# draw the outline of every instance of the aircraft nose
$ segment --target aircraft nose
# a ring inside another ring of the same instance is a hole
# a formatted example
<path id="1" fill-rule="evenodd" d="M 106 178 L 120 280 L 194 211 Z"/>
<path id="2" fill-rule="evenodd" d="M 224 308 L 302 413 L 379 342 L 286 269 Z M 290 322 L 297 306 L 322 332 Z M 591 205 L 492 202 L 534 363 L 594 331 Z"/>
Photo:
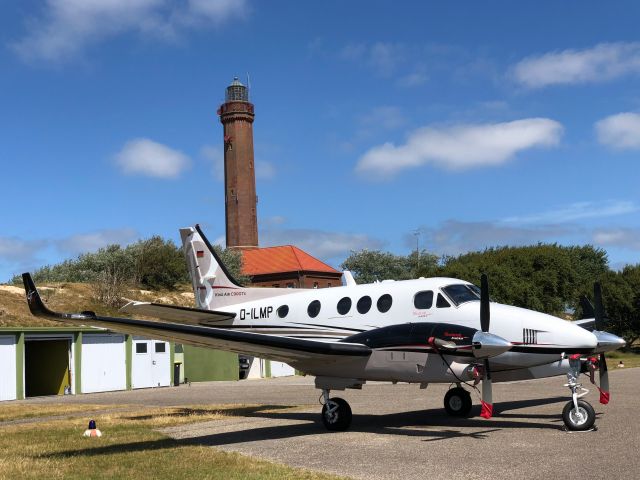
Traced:
<path id="1" fill-rule="evenodd" d="M 593 331 L 592 334 L 596 337 L 597 341 L 597 347 L 596 349 L 597 353 L 601 353 L 616 350 L 622 348 L 626 345 L 626 341 L 622 338 L 610 333 L 601 331 Z"/>

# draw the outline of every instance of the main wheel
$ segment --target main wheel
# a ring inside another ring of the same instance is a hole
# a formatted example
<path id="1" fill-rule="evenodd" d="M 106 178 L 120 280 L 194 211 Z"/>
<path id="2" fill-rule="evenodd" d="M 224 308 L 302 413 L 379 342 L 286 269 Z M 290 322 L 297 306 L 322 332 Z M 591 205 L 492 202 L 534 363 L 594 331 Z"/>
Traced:
<path id="1" fill-rule="evenodd" d="M 472 407 L 471 395 L 464 389 L 460 387 L 452 388 L 445 394 L 444 401 L 444 405 L 445 409 L 449 415 L 454 416 L 463 417 L 468 415 Z"/>
<path id="2" fill-rule="evenodd" d="M 562 413 L 563 420 L 568 430 L 579 431 L 589 430 L 594 424 L 596 417 L 593 407 L 587 402 L 579 399 L 577 412 L 574 407 L 573 401 L 569 401 L 565 406 Z"/>
<path id="3" fill-rule="evenodd" d="M 335 397 L 330 399 L 328 403 L 324 404 L 322 410 L 322 419 L 326 428 L 331 431 L 343 431 L 348 429 L 352 420 L 352 412 L 348 403 L 342 398 Z"/>

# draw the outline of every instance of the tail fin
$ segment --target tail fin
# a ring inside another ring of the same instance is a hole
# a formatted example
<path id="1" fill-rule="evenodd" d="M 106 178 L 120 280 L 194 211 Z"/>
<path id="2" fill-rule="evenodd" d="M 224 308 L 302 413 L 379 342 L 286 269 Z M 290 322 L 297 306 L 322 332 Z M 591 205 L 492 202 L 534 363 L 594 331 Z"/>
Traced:
<path id="1" fill-rule="evenodd" d="M 290 293 L 286 289 L 270 288 L 246 288 L 239 284 L 225 266 L 203 233 L 199 225 L 180 229 L 181 238 L 189 272 L 191 277 L 197 306 L 204 309 L 215 309 L 226 306 Z"/>

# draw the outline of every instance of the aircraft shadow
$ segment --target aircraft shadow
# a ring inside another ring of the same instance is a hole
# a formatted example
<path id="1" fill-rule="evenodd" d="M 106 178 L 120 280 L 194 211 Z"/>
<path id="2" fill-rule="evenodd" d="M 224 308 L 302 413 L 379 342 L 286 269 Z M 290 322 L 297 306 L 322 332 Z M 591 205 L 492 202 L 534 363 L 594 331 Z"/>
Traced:
<path id="1" fill-rule="evenodd" d="M 375 415 L 371 414 L 355 414 L 349 432 L 357 432 L 416 437 L 422 437 L 425 442 L 444 440 L 464 437 L 480 440 L 487 438 L 488 434 L 505 429 L 541 429 L 562 430 L 560 414 L 533 414 L 517 412 L 519 409 L 568 401 L 567 397 L 554 397 L 549 398 L 496 403 L 497 414 L 489 421 L 478 417 L 480 407 L 474 407 L 471 418 L 448 417 L 443 408 Z M 236 413 L 243 417 L 298 421 L 302 423 L 284 425 L 252 426 L 251 422 L 247 422 L 240 430 L 210 434 L 184 439 L 165 439 L 114 445 L 54 453 L 50 457 L 63 458 L 70 455 L 92 456 L 121 452 L 143 451 L 170 448 L 180 445 L 221 446 L 262 441 L 301 437 L 312 435 L 342 435 L 326 431 L 321 422 L 319 412 L 277 411 L 281 406 L 256 407 L 238 408 Z M 174 415 L 193 415 L 191 408 L 184 412 L 178 412 Z"/>

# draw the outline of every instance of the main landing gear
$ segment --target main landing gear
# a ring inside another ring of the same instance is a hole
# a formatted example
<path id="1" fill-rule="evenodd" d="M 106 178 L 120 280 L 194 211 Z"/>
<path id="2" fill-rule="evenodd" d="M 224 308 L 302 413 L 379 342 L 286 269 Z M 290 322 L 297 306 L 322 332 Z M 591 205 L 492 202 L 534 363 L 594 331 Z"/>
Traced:
<path id="1" fill-rule="evenodd" d="M 589 390 L 582 387 L 582 384 L 578 383 L 578 379 L 581 371 L 581 362 L 578 356 L 574 356 L 569 359 L 570 370 L 567 374 L 568 382 L 565 386 L 570 388 L 572 396 L 572 400 L 567 403 L 564 408 L 561 416 L 568 431 L 584 431 L 592 429 L 594 425 L 596 417 L 593 407 L 587 402 L 579 399 L 587 394 Z"/>
<path id="2" fill-rule="evenodd" d="M 447 413 L 452 416 L 461 417 L 466 417 L 470 413 L 472 406 L 472 401 L 470 393 L 458 385 L 456 388 L 448 390 L 444 397 L 444 406 Z"/>
<path id="3" fill-rule="evenodd" d="M 348 429 L 352 420 L 352 412 L 348 402 L 341 398 L 337 397 L 329 398 L 329 389 L 323 389 L 322 394 L 323 399 L 322 416 L 322 420 L 327 430 L 334 431 L 344 431 Z"/>

